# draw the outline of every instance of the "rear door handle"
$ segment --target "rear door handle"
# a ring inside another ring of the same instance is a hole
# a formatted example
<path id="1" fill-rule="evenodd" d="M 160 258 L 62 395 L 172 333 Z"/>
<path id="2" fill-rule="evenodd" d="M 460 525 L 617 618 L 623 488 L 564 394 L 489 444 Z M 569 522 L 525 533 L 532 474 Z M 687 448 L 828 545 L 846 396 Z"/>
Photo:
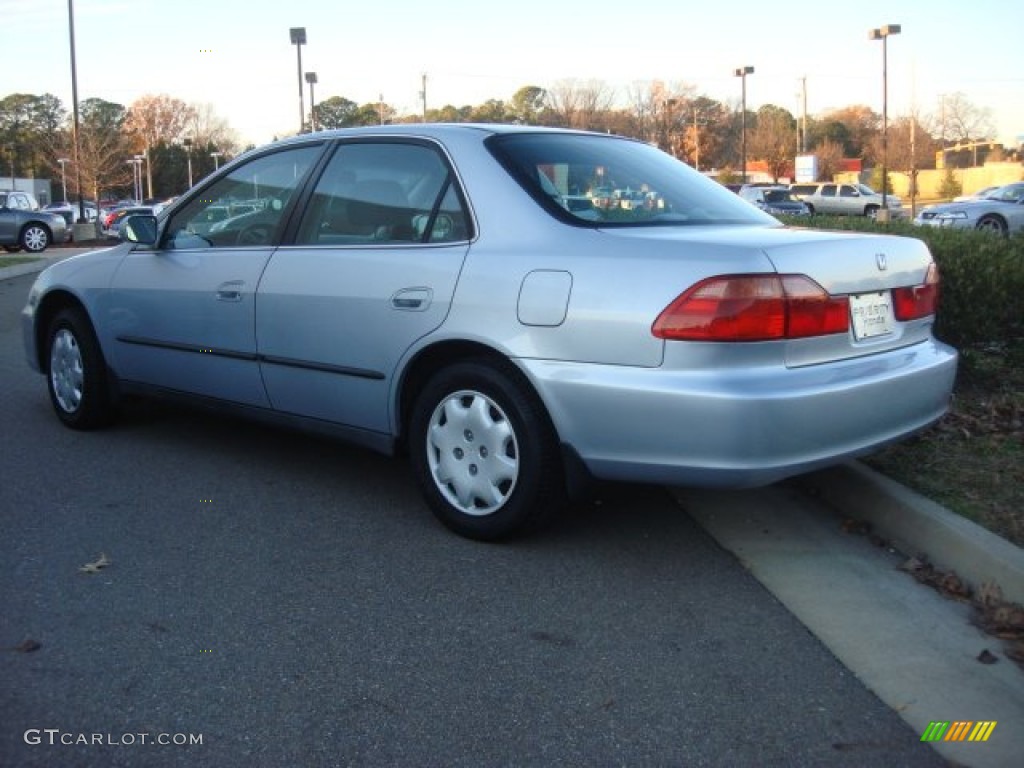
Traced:
<path id="1" fill-rule="evenodd" d="M 402 289 L 395 293 L 391 298 L 391 304 L 393 308 L 406 311 L 423 311 L 427 309 L 432 301 L 432 289 L 424 287 Z"/>

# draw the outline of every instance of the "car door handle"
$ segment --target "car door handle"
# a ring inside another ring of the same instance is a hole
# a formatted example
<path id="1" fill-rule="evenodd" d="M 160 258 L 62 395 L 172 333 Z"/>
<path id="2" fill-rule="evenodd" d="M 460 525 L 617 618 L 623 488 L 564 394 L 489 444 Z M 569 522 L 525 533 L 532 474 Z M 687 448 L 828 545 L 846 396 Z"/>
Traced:
<path id="1" fill-rule="evenodd" d="M 391 298 L 391 304 L 393 308 L 406 311 L 423 311 L 428 308 L 432 300 L 432 290 L 429 288 L 411 288 L 403 289 L 395 293 Z"/>
<path id="2" fill-rule="evenodd" d="M 244 281 L 231 281 L 221 284 L 216 291 L 216 296 L 217 300 L 222 301 L 240 302 L 243 296 L 241 289 L 244 285 Z"/>

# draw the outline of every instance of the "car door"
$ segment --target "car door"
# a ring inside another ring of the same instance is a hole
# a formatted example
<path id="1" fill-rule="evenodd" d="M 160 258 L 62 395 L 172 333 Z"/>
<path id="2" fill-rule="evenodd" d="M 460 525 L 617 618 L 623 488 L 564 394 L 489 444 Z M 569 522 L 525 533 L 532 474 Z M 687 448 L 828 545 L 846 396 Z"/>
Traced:
<path id="1" fill-rule="evenodd" d="M 837 188 L 837 184 L 825 184 L 820 188 L 818 210 L 820 213 L 831 214 L 836 214 L 842 212 L 838 203 Z"/>
<path id="2" fill-rule="evenodd" d="M 439 147 L 429 142 L 365 140 L 340 145 L 323 172 L 297 229 L 294 244 L 279 249 L 268 264 L 257 293 L 256 331 L 264 382 L 274 409 L 378 432 L 389 432 L 389 396 L 399 360 L 416 340 L 438 327 L 446 317 L 470 239 L 469 219 L 448 160 Z"/>
<path id="3" fill-rule="evenodd" d="M 113 337 L 112 360 L 121 379 L 254 406 L 268 406 L 256 358 L 255 321 L 255 293 L 261 276 L 293 208 L 296 194 L 323 149 L 322 142 L 265 154 L 229 169 L 170 216 L 155 249 L 136 248 L 124 259 L 114 276 L 105 308 Z M 203 220 L 207 208 L 237 199 L 252 200 L 256 211 L 222 222 L 199 235 L 192 224 Z"/>

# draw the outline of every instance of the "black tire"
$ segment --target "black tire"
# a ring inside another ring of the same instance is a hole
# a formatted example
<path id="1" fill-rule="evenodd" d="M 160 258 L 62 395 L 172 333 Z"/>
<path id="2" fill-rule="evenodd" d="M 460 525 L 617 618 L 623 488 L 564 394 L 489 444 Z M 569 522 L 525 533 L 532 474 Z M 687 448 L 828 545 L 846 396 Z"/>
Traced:
<path id="1" fill-rule="evenodd" d="M 1006 223 L 1001 217 L 989 214 L 982 217 L 976 224 L 976 229 L 980 231 L 985 231 L 1004 236 L 1008 235 L 1008 229 Z"/>
<path id="2" fill-rule="evenodd" d="M 864 214 L 866 217 L 874 219 L 876 218 L 879 210 L 879 206 L 871 204 L 865 207 Z"/>
<path id="3" fill-rule="evenodd" d="M 19 240 L 20 247 L 26 251 L 32 253 L 39 253 L 45 251 L 47 247 L 51 244 L 51 235 L 48 229 L 43 225 L 36 223 L 30 223 L 22 229 Z"/>
<path id="4" fill-rule="evenodd" d="M 78 308 L 65 308 L 55 316 L 47 332 L 44 363 L 51 402 L 58 417 L 66 426 L 80 430 L 90 430 L 104 426 L 112 420 L 114 412 L 108 385 L 106 364 L 92 327 L 86 315 Z"/>
<path id="5" fill-rule="evenodd" d="M 438 372 L 425 386 L 413 405 L 409 423 L 408 444 L 413 470 L 425 499 L 437 518 L 451 530 L 470 539 L 492 541 L 534 531 L 549 521 L 565 504 L 564 472 L 557 439 L 544 407 L 514 365 L 482 359 L 460 362 Z"/>
<path id="6" fill-rule="evenodd" d="M 815 211 L 814 206 L 810 204 L 805 202 L 808 212 L 809 215 L 815 215 Z"/>

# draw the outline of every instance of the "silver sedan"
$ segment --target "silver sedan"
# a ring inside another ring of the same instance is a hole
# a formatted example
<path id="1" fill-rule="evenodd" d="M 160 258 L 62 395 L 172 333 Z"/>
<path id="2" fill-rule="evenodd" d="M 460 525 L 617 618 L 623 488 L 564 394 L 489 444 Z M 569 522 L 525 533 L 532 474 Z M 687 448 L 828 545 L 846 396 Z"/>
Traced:
<path id="1" fill-rule="evenodd" d="M 926 207 L 920 212 L 914 221 L 918 225 L 987 231 L 1002 235 L 1024 231 L 1024 182 L 1008 184 L 990 191 L 984 198 L 971 199 Z"/>
<path id="2" fill-rule="evenodd" d="M 442 522 L 464 536 L 493 540 L 537 527 L 591 479 L 734 487 L 764 484 L 866 453 L 926 427 L 946 412 L 955 373 L 957 354 L 932 336 L 939 277 L 927 247 L 916 239 L 789 229 L 668 155 L 644 143 L 612 136 L 526 127 L 410 125 L 314 133 L 280 142 L 237 158 L 160 215 L 128 218 L 120 245 L 60 262 L 38 276 L 22 316 L 28 363 L 45 376 L 56 415 L 71 428 L 90 429 L 110 422 L 121 394 L 171 395 L 341 437 L 386 453 L 406 452 L 427 503 Z M 252 209 L 218 227 L 202 227 L 209 208 L 241 201 Z"/>

